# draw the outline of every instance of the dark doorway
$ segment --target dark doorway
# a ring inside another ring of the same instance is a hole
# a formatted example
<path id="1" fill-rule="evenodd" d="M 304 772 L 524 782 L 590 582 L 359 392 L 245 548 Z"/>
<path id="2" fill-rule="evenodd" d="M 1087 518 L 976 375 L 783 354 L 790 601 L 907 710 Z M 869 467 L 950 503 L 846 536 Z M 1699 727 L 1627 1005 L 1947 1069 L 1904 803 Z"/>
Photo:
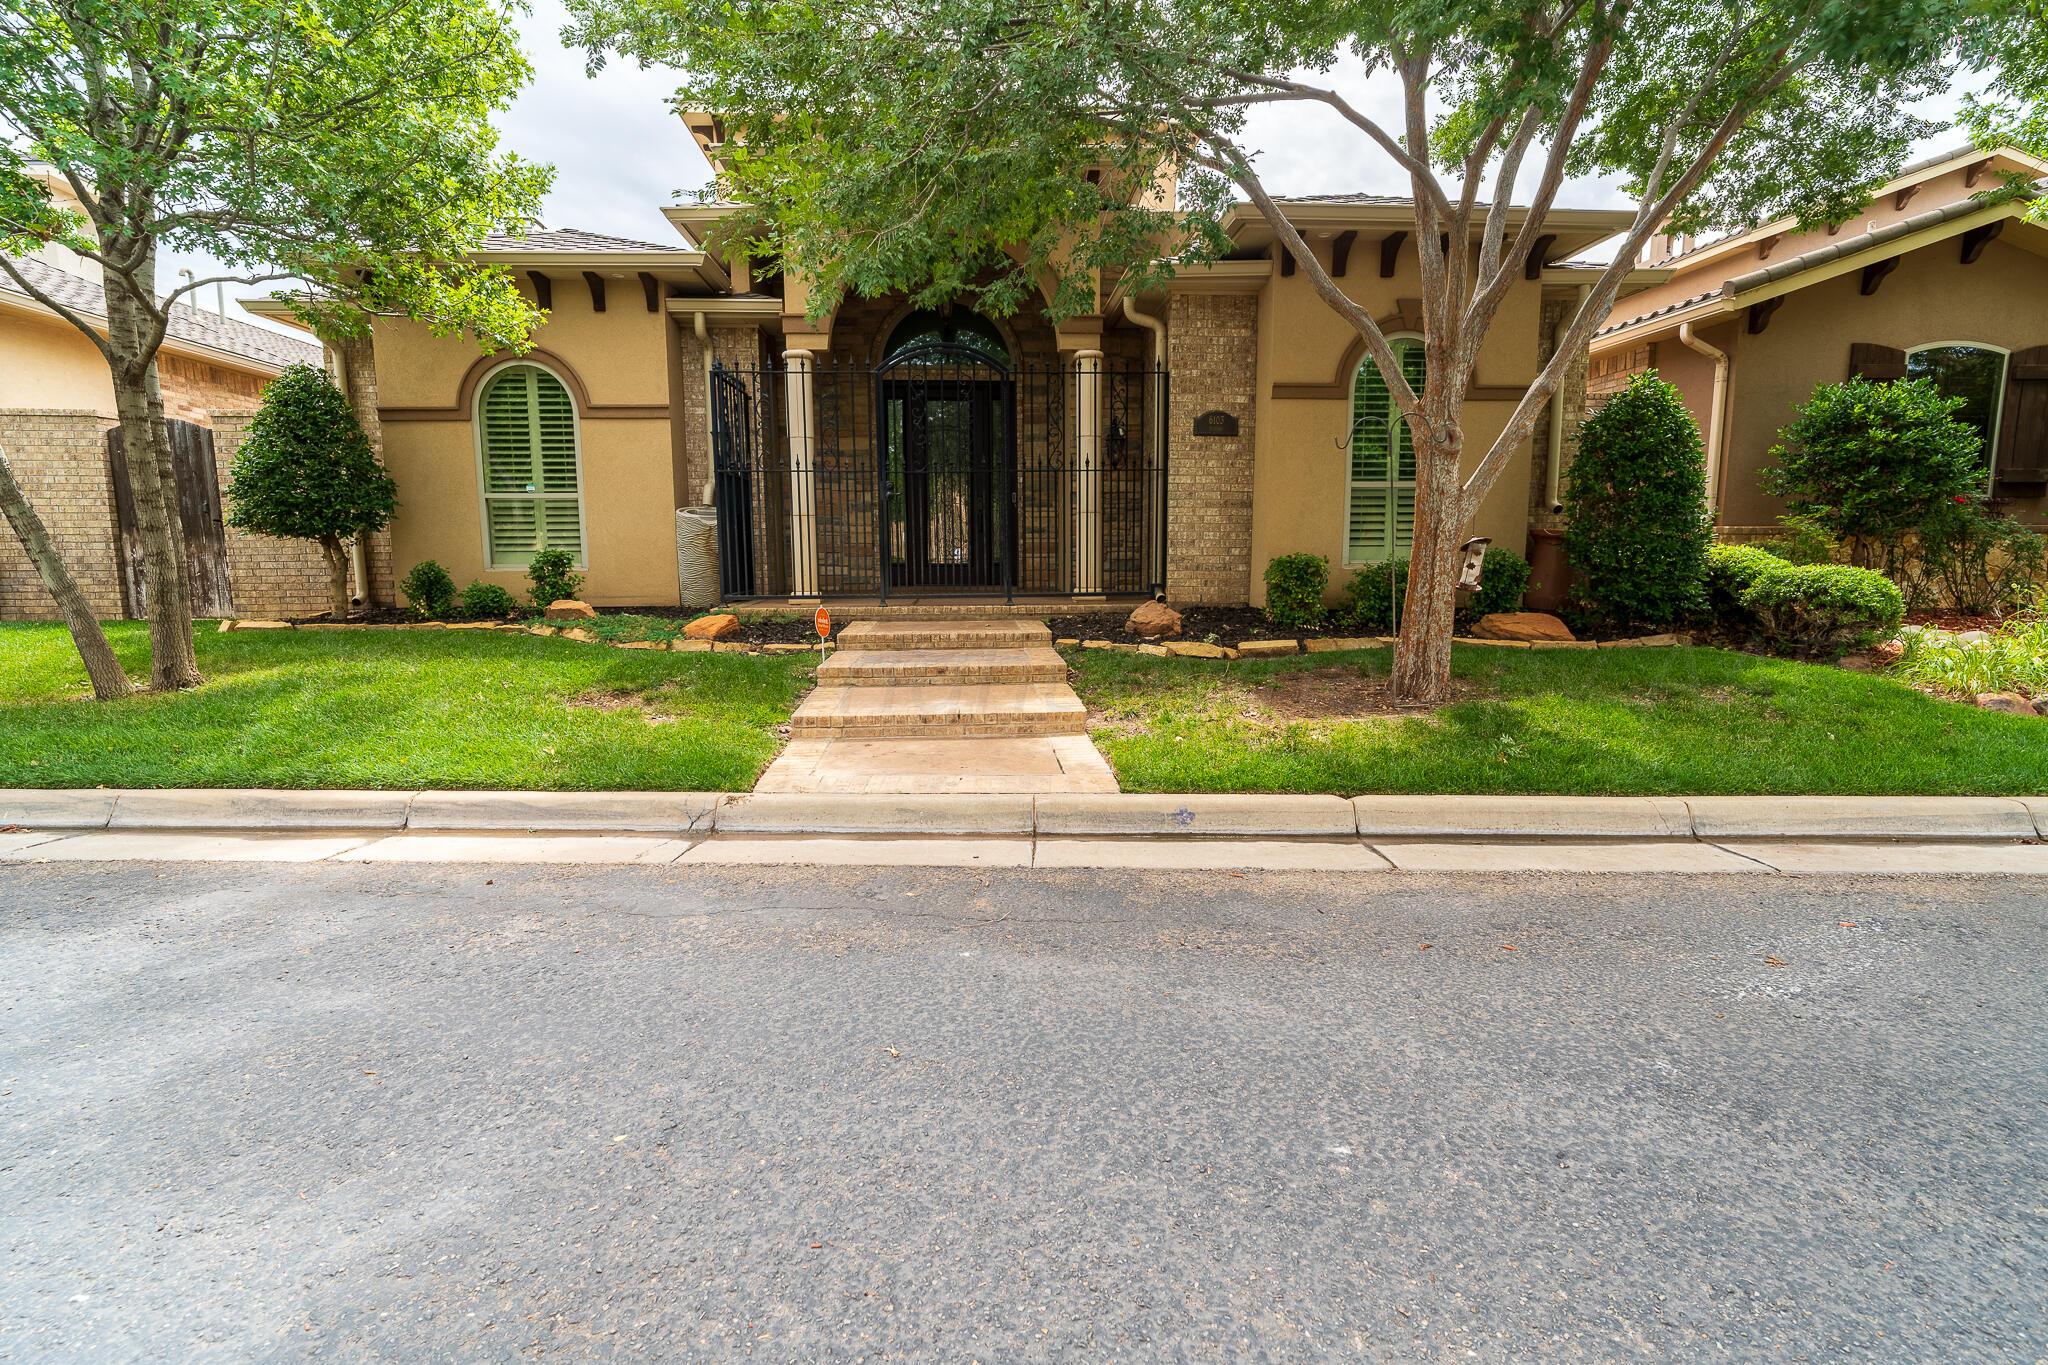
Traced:
<path id="1" fill-rule="evenodd" d="M 1009 561 L 1008 486 L 1015 463 L 1011 453 L 1013 390 L 1007 351 L 993 326 L 972 314 L 953 319 L 920 313 L 898 328 L 877 378 L 882 445 L 883 553 L 890 590 L 990 591 L 1005 588 Z"/>

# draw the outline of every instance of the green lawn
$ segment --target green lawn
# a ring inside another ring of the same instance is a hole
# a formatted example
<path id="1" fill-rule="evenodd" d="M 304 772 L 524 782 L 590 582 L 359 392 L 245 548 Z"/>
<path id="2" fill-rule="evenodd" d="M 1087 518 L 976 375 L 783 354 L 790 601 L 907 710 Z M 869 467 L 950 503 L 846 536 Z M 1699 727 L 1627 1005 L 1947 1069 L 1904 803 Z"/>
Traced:
<path id="1" fill-rule="evenodd" d="M 89 700 L 82 667 L 61 625 L 0 624 L 0 786 L 113 786 L 746 790 L 781 746 L 777 733 L 811 678 L 810 657 L 627 651 L 511 633 L 417 631 L 200 633 L 197 647 L 207 684 L 192 692 L 100 704 Z M 132 676 L 146 676 L 146 628 L 121 622 L 109 632 Z"/>
<path id="2" fill-rule="evenodd" d="M 1387 792 L 1635 794 L 1798 793 L 1879 794 L 2048 794 L 2048 719 L 2006 715 L 1930 698 L 1888 678 L 1707 648 L 1537 652 L 1458 647 L 1453 674 L 1475 692 L 1433 714 L 1345 720 L 1287 718 L 1284 687 L 1316 682 L 1326 704 L 1355 676 L 1362 691 L 1388 672 L 1388 650 L 1209 665 L 1098 651 L 1071 651 L 1078 691 L 1097 716 L 1094 736 L 1127 791 Z M 1324 671 L 1316 679 L 1286 678 L 1306 670 Z"/>

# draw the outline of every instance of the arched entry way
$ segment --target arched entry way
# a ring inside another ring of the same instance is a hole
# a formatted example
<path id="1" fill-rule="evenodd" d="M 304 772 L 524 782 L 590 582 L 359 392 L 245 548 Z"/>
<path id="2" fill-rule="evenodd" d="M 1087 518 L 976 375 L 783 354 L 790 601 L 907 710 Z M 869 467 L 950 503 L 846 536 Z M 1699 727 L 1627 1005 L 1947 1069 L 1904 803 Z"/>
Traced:
<path id="1" fill-rule="evenodd" d="M 1008 347 L 994 324 L 976 314 L 917 312 L 904 319 L 889 336 L 876 377 L 882 461 L 885 552 L 890 589 L 990 591 L 1005 586 L 1014 548 L 1006 495 L 1014 474 L 1015 386 Z"/>

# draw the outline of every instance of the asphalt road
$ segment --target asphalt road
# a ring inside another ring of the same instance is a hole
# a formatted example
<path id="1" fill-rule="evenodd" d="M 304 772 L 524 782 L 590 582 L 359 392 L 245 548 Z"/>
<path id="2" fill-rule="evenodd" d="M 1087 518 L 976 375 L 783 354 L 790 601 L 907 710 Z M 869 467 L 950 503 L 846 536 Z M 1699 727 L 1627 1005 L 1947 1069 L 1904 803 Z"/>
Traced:
<path id="1" fill-rule="evenodd" d="M 124 864 L 0 868 L 0 1357 L 10 1360 L 700 1358 L 2030 1361 L 2048 1353 L 2048 891 L 2020 880 L 1799 882 L 1778 878 L 1391 877 Z"/>

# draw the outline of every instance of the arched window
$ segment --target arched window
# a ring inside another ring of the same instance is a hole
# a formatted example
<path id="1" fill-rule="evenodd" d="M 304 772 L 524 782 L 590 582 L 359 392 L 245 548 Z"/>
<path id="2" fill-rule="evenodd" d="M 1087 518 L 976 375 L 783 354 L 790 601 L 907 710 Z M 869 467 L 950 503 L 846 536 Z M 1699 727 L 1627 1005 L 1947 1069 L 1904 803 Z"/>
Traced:
<path id="1" fill-rule="evenodd" d="M 1353 382 L 1347 524 L 1346 561 L 1355 564 L 1374 563 L 1407 556 L 1411 546 L 1415 499 L 1415 457 L 1412 433 L 1391 400 L 1391 393 L 1374 360 L 1369 355 L 1361 362 Z M 1410 386 L 1419 394 L 1425 382 L 1426 364 L 1421 338 L 1400 336 L 1390 341 Z"/>
<path id="2" fill-rule="evenodd" d="M 524 568 L 539 549 L 564 549 L 582 566 L 584 562 L 578 421 L 573 399 L 561 380 L 550 371 L 534 364 L 514 363 L 499 369 L 484 382 L 478 400 L 478 430 L 487 562 L 494 569 Z"/>
<path id="3" fill-rule="evenodd" d="M 1007 369 L 1010 358 L 1008 346 L 996 324 L 980 314 L 963 310 L 947 311 L 919 310 L 908 315 L 893 330 L 884 349 L 882 364 L 886 368 L 904 364 L 944 362 L 959 363 L 958 350 L 966 350 L 997 367 Z"/>
<path id="4" fill-rule="evenodd" d="M 1963 406 L 1954 413 L 1954 419 L 1976 428 L 1982 439 L 1980 459 L 1988 478 L 1998 437 L 1998 425 L 2004 392 L 2008 355 L 2003 349 L 1975 343 L 1938 343 L 1907 352 L 1906 375 L 1908 379 L 1930 379 L 1945 397 L 1963 400 Z"/>

